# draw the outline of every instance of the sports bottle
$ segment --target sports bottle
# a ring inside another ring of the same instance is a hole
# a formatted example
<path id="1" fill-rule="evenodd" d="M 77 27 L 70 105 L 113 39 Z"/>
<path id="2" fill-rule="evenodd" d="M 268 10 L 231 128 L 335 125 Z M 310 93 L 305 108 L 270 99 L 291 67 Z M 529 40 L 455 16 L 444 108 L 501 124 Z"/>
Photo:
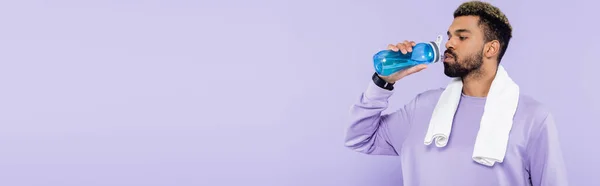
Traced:
<path id="1" fill-rule="evenodd" d="M 399 51 L 397 52 L 390 50 L 384 50 L 380 51 L 373 56 L 374 65 L 375 71 L 379 74 L 383 76 L 388 76 L 398 71 L 402 70 L 421 64 L 428 64 L 435 63 L 441 61 L 442 57 L 441 45 L 442 37 L 440 34 L 435 41 L 417 43 L 412 49 L 412 51 L 405 54 L 403 54 Z"/>

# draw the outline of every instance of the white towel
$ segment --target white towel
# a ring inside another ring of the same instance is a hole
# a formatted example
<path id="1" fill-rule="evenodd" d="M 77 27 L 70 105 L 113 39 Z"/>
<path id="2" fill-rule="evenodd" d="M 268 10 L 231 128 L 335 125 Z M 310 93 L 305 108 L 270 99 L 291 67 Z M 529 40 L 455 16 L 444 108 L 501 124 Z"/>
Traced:
<path id="1" fill-rule="evenodd" d="M 504 158 L 507 147 L 509 135 L 513 122 L 513 117 L 516 111 L 519 97 L 519 87 L 508 75 L 504 68 L 500 64 L 487 96 L 483 114 L 474 147 L 472 158 L 478 163 L 488 166 L 493 166 L 495 162 L 502 163 Z M 451 131 L 453 119 L 459 102 L 461 97 L 463 84 L 461 78 L 456 78 L 451 81 L 442 94 L 434 110 L 425 139 L 425 144 L 430 145 L 434 140 L 437 147 L 443 147 L 447 144 Z"/>

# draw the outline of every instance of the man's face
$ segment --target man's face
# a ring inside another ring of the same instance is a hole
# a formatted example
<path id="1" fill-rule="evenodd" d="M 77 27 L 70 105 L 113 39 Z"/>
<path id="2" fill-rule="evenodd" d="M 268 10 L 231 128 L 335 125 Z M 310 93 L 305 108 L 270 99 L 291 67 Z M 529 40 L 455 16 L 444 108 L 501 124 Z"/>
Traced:
<path id="1" fill-rule="evenodd" d="M 461 16 L 455 18 L 448 31 L 448 40 L 446 44 L 445 58 L 444 61 L 444 73 L 450 77 L 460 77 L 462 78 L 479 69 L 483 62 L 483 57 L 484 35 L 482 29 L 478 24 L 479 18 L 475 16 Z"/>

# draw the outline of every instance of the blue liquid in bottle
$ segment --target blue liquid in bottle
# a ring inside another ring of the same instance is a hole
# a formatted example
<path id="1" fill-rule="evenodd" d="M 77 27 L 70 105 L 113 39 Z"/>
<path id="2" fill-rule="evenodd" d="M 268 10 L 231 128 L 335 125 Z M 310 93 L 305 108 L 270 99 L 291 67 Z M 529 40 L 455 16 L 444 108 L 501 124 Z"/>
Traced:
<path id="1" fill-rule="evenodd" d="M 429 64 L 439 62 L 441 59 L 441 46 L 442 37 L 441 35 L 437 37 L 436 41 L 428 42 L 422 42 L 417 44 L 413 47 L 413 51 L 403 55 L 400 51 L 396 52 L 389 50 L 384 50 L 380 51 L 373 56 L 374 64 L 375 69 L 378 74 L 384 76 L 388 76 L 396 72 L 421 64 Z"/>

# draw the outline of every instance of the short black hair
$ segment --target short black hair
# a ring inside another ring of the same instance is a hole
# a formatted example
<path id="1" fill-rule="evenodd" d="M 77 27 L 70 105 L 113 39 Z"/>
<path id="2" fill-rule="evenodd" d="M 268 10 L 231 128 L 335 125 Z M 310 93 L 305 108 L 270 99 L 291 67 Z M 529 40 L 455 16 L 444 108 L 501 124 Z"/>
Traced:
<path id="1" fill-rule="evenodd" d="M 455 11 L 454 14 L 454 18 L 461 16 L 479 16 L 479 25 L 483 27 L 484 37 L 485 43 L 494 40 L 499 40 L 501 50 L 499 51 L 498 60 L 499 64 L 508 46 L 509 42 L 512 37 L 512 28 L 506 16 L 496 7 L 487 2 L 475 1 L 463 2 Z"/>

